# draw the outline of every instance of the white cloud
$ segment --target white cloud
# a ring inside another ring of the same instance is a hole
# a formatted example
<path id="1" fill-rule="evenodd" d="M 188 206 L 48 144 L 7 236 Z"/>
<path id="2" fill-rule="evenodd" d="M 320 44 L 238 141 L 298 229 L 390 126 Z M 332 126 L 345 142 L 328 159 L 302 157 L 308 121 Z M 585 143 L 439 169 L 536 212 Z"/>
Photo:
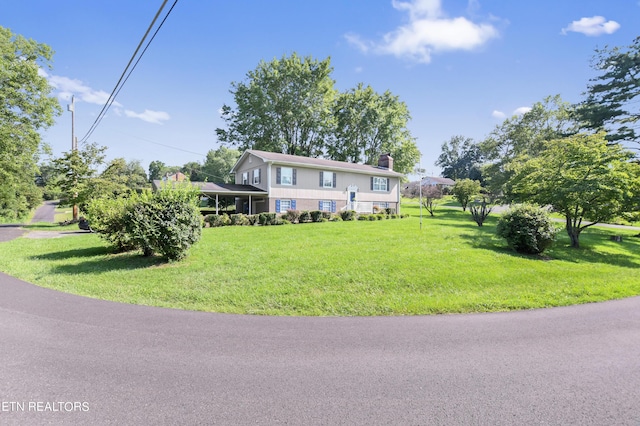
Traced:
<path id="1" fill-rule="evenodd" d="M 95 90 L 84 84 L 82 81 L 61 76 L 50 75 L 48 77 L 50 84 L 59 91 L 58 96 L 61 100 L 70 101 L 73 94 L 78 98 L 78 100 L 97 105 L 104 105 L 109 98 L 109 94 L 100 90 Z M 122 106 L 118 102 L 114 102 L 112 106 Z"/>
<path id="2" fill-rule="evenodd" d="M 620 28 L 620 23 L 611 20 L 607 21 L 603 16 L 594 16 L 592 17 L 584 17 L 577 21 L 570 23 L 567 27 L 562 29 L 561 33 L 565 35 L 570 31 L 580 33 L 589 36 L 598 36 L 604 34 L 612 34 Z"/>
<path id="3" fill-rule="evenodd" d="M 375 42 L 364 40 L 358 35 L 352 33 L 345 35 L 346 40 L 355 47 L 365 53 L 371 51 L 381 54 L 390 54 L 397 57 L 408 58 L 423 63 L 430 63 L 432 52 L 438 52 L 460 50 L 472 50 L 480 47 L 490 40 L 499 36 L 499 32 L 493 25 L 486 23 L 475 23 L 464 17 L 447 18 L 442 9 L 440 0 L 418 0 L 406 1 L 392 0 L 392 5 L 395 9 L 409 13 L 409 22 L 384 35 L 380 42 Z M 470 1 L 470 8 L 477 10 L 479 5 L 477 1 Z"/>
<path id="4" fill-rule="evenodd" d="M 521 115 L 525 114 L 530 111 L 531 111 L 532 107 L 528 107 L 524 106 L 526 107 L 520 107 L 513 111 L 512 115 Z"/>
<path id="5" fill-rule="evenodd" d="M 133 118 L 137 118 L 150 123 L 159 124 L 163 124 L 163 121 L 166 121 L 170 119 L 170 117 L 168 113 L 161 111 L 153 111 L 146 109 L 141 113 L 137 113 L 133 111 L 129 110 L 125 110 L 124 113 L 127 117 Z"/>
<path id="6" fill-rule="evenodd" d="M 530 111 L 533 108 L 524 106 L 525 107 L 520 107 L 514 110 L 511 114 L 511 116 L 523 115 L 524 114 Z M 502 111 L 496 110 L 494 110 L 491 115 L 495 118 L 498 119 L 505 119 L 508 115 Z"/>
<path id="7" fill-rule="evenodd" d="M 72 96 L 76 96 L 76 100 L 103 106 L 109 98 L 109 94 L 101 90 L 95 90 L 85 84 L 79 80 L 61 76 L 49 75 L 44 69 L 39 69 L 39 74 L 47 78 L 52 86 L 58 90 L 58 96 L 61 100 L 70 101 Z M 112 106 L 116 116 L 124 116 L 132 118 L 137 118 L 146 122 L 157 124 L 161 124 L 171 118 L 168 113 L 160 111 L 154 111 L 146 109 L 141 114 L 130 110 L 123 110 L 123 105 L 117 102 L 112 102 Z"/>

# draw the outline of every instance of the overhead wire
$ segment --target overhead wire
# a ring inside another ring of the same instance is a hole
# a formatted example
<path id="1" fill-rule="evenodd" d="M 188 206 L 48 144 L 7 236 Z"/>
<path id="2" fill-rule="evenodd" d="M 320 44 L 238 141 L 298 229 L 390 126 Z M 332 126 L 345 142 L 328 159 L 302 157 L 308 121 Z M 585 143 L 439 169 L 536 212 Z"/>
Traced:
<path id="1" fill-rule="evenodd" d="M 137 65 L 151 43 L 162 26 L 179 0 L 175 0 L 173 4 L 161 22 L 151 38 L 138 57 L 138 54 L 147 37 L 153 28 L 168 0 L 164 0 L 146 31 L 124 70 L 109 97 L 102 108 L 96 119 L 87 132 L 80 140 L 81 143 L 85 143 L 98 126 L 115 100 L 118 94 Z M 130 69 L 132 63 L 135 65 Z"/>

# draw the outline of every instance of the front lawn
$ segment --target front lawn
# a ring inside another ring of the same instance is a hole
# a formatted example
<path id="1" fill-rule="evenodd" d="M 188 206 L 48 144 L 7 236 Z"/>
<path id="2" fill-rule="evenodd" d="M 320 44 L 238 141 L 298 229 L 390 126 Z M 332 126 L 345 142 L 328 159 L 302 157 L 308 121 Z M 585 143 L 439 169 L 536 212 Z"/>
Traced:
<path id="1" fill-rule="evenodd" d="M 495 234 L 496 215 L 492 215 L 483 228 L 477 227 L 466 212 L 440 206 L 435 217 L 424 216 L 420 231 L 417 205 L 405 205 L 402 210 L 414 216 L 406 219 L 252 227 L 204 228 L 202 240 L 192 248 L 188 259 L 175 263 L 163 263 L 157 258 L 145 258 L 136 253 L 113 254 L 96 234 L 37 240 L 24 238 L 0 244 L 0 270 L 38 285 L 87 296 L 123 302 L 204 311 L 277 315 L 396 315 L 499 311 L 557 306 L 606 300 L 640 294 L 640 239 L 631 236 L 638 232 L 591 228 L 581 236 L 581 250 L 571 249 L 565 233 L 561 232 L 559 242 L 542 256 L 523 256 L 510 251 Z M 610 241 L 612 234 L 625 235 L 622 243 Z"/>

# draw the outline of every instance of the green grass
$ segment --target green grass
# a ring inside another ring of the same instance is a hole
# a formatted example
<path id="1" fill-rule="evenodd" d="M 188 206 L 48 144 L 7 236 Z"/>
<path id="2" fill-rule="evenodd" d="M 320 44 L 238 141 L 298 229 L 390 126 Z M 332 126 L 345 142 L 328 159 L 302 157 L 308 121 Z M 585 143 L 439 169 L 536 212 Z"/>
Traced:
<path id="1" fill-rule="evenodd" d="M 477 227 L 467 212 L 441 207 L 434 217 L 425 216 L 420 231 L 417 205 L 405 205 L 402 210 L 415 216 L 406 219 L 309 224 L 263 227 L 232 227 L 203 229 L 203 239 L 194 247 L 185 262 L 164 263 L 157 258 L 144 258 L 137 253 L 115 254 L 94 234 L 43 240 L 20 239 L 0 244 L 0 270 L 42 286 L 87 296 L 129 303 L 218 312 L 278 315 L 399 315 L 499 311 L 557 306 L 608 300 L 640 294 L 640 238 L 631 237 L 638 232 L 591 228 L 581 236 L 582 249 L 571 249 L 566 235 L 561 232 L 559 242 L 542 256 L 521 256 L 506 248 L 503 241 L 494 236 L 497 217 L 492 215 L 483 228 Z M 610 242 L 609 236 L 625 235 L 623 243 Z"/>

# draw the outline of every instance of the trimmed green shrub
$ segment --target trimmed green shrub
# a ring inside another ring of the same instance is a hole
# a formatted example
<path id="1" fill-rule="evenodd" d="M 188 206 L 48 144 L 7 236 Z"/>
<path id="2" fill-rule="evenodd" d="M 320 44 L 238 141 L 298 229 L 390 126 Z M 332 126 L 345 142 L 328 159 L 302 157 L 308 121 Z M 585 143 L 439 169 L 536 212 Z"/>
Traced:
<path id="1" fill-rule="evenodd" d="M 249 226 L 253 226 L 257 224 L 258 222 L 258 215 L 249 215 L 247 216 L 248 224 Z"/>
<path id="2" fill-rule="evenodd" d="M 360 221 L 364 221 L 369 220 L 369 215 L 367 214 L 361 214 L 357 216 L 357 220 Z"/>
<path id="3" fill-rule="evenodd" d="M 367 219 L 370 221 L 374 221 L 378 220 L 377 215 L 375 214 L 372 214 L 368 215 Z"/>
<path id="4" fill-rule="evenodd" d="M 327 221 L 331 219 L 332 215 L 332 213 L 328 211 L 322 211 L 322 218 L 327 220 Z"/>
<path id="5" fill-rule="evenodd" d="M 340 214 L 343 221 L 352 221 L 356 219 L 356 212 L 353 210 L 345 210 L 340 213 Z"/>
<path id="6" fill-rule="evenodd" d="M 136 203 L 151 197 L 149 193 L 130 193 L 128 196 L 115 198 L 111 197 L 103 197 L 90 200 L 86 207 L 86 214 L 92 229 L 102 238 L 114 246 L 116 252 L 123 252 L 133 250 L 137 248 L 132 236 L 127 227 L 127 220 L 126 216 Z"/>
<path id="7" fill-rule="evenodd" d="M 552 245 L 558 230 L 553 225 L 547 211 L 539 207 L 524 204 L 514 207 L 502 215 L 498 222 L 496 231 L 497 235 L 507 240 L 507 244 L 514 250 L 520 253 L 535 254 L 541 253 Z"/>
<path id="8" fill-rule="evenodd" d="M 151 198 L 137 203 L 126 213 L 127 227 L 137 247 L 141 248 L 146 256 L 157 252 L 170 261 L 180 260 L 186 256 L 190 247 L 201 238 L 202 224 L 198 206 L 199 196 L 199 191 L 193 187 L 184 185 L 164 188 L 154 192 Z"/>
<path id="9" fill-rule="evenodd" d="M 306 222 L 310 222 L 312 221 L 311 214 L 309 211 L 303 211 L 300 213 L 299 222 L 302 223 Z"/>
<path id="10" fill-rule="evenodd" d="M 178 185 L 165 187 L 153 193 L 147 191 L 118 198 L 101 198 L 91 201 L 87 207 L 87 213 L 93 229 L 102 237 L 114 245 L 117 250 L 141 249 L 145 255 L 160 254 L 170 261 L 184 258 L 190 246 L 200 239 L 203 224 L 199 208 L 199 190 L 188 184 Z"/>
<path id="11" fill-rule="evenodd" d="M 310 212 L 311 218 L 313 222 L 321 222 L 323 217 L 323 212 L 318 210 L 315 210 Z"/>
<path id="12" fill-rule="evenodd" d="M 241 213 L 237 213 L 239 214 L 233 214 L 229 217 L 230 219 L 230 224 L 236 226 L 244 226 L 249 225 L 249 221 L 246 215 Z"/>
<path id="13" fill-rule="evenodd" d="M 267 212 L 258 214 L 258 223 L 261 225 L 266 226 L 275 224 L 277 215 L 276 213 L 265 213 Z"/>
<path id="14" fill-rule="evenodd" d="M 208 223 L 210 227 L 219 227 L 226 226 L 232 223 L 228 215 L 226 213 L 221 215 L 213 214 L 207 215 L 204 220 Z"/>
<path id="15" fill-rule="evenodd" d="M 297 210 L 289 209 L 282 217 L 291 223 L 297 223 L 299 220 L 300 216 L 300 212 Z"/>

